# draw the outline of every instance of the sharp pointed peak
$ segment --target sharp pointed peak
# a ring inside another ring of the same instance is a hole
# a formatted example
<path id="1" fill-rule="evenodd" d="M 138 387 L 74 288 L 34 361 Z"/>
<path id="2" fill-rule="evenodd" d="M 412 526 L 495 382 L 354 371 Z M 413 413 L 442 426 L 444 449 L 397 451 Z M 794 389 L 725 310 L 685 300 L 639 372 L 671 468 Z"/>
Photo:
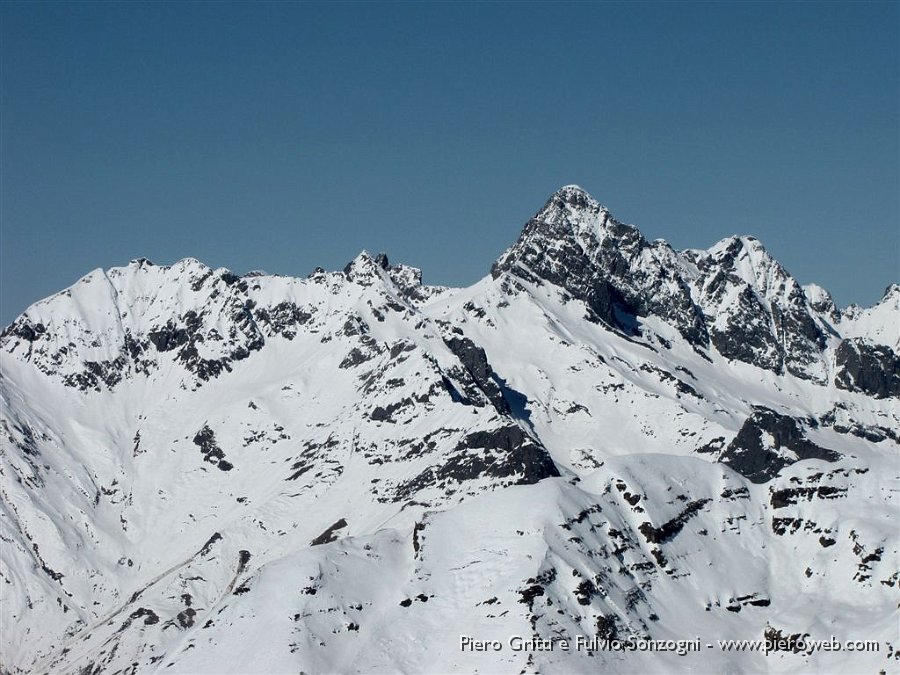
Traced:
<path id="1" fill-rule="evenodd" d="M 569 184 L 561 187 L 553 193 L 547 201 L 541 212 L 554 211 L 562 209 L 573 211 L 589 211 L 598 212 L 607 210 L 588 192 L 580 186 L 576 184 Z"/>
<path id="2" fill-rule="evenodd" d="M 881 299 L 878 304 L 888 301 L 895 297 L 900 297 L 900 284 L 892 283 L 886 287 Z"/>
<path id="3" fill-rule="evenodd" d="M 760 240 L 754 236 L 750 235 L 733 235 L 722 239 L 708 249 L 708 253 L 715 255 L 722 255 L 735 256 L 743 252 L 756 256 L 766 258 L 772 258 L 772 257 Z"/>
<path id="4" fill-rule="evenodd" d="M 826 288 L 814 283 L 810 283 L 802 286 L 802 288 L 809 304 L 813 309 L 819 312 L 831 315 L 835 315 L 837 311 L 836 305 L 832 296 Z"/>
<path id="5" fill-rule="evenodd" d="M 390 264 L 387 255 L 383 252 L 374 256 L 364 249 L 351 261 L 345 266 L 343 271 L 347 278 L 352 280 L 367 279 L 373 278 L 390 269 Z"/>
<path id="6" fill-rule="evenodd" d="M 353 259 L 346 264 L 343 271 L 347 274 L 354 270 L 358 272 L 367 268 L 374 269 L 375 261 L 372 255 L 365 249 L 359 252 Z"/>
<path id="7" fill-rule="evenodd" d="M 566 185 L 555 191 L 530 221 L 532 228 L 526 227 L 526 232 L 536 226 L 540 229 L 546 227 L 553 229 L 561 228 L 565 231 L 569 231 L 578 223 L 584 223 L 597 220 L 605 220 L 609 215 L 609 211 L 587 192 L 577 185 Z"/>
<path id="8" fill-rule="evenodd" d="M 381 252 L 376 255 L 372 255 L 368 250 L 364 249 L 352 260 L 347 265 L 364 264 L 372 264 L 376 265 L 382 269 L 387 269 L 390 267 L 389 258 L 385 252 Z"/>
<path id="9" fill-rule="evenodd" d="M 574 183 L 570 184 L 564 185 L 557 190 L 555 194 L 582 194 L 587 196 L 591 196 L 586 190 L 579 185 Z"/>

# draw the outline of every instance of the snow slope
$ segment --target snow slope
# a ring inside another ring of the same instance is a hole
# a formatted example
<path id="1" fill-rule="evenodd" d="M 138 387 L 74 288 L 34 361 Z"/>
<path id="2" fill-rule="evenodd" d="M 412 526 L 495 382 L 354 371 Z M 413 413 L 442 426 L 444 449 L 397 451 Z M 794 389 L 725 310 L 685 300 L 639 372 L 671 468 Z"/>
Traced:
<path id="1" fill-rule="evenodd" d="M 214 270 L 193 259 L 161 267 L 144 260 L 91 273 L 70 288 L 29 308 L 0 337 L 1 672 L 627 672 L 897 672 L 900 647 L 897 625 L 900 386 L 897 286 L 873 309 L 837 311 L 824 289 L 800 286 L 751 236 L 726 239 L 707 250 L 674 251 L 664 241 L 650 242 L 574 185 L 555 193 L 483 280 L 464 290 L 424 286 L 419 271 L 364 252 L 340 272 L 315 271 L 305 279 Z M 718 639 L 831 638 L 878 641 L 878 652 L 729 652 L 716 647 Z M 701 653 L 560 649 L 559 639 L 701 640 Z M 501 642 L 497 652 L 462 649 L 460 636 Z M 518 636 L 555 649 L 513 650 L 509 636 Z"/>

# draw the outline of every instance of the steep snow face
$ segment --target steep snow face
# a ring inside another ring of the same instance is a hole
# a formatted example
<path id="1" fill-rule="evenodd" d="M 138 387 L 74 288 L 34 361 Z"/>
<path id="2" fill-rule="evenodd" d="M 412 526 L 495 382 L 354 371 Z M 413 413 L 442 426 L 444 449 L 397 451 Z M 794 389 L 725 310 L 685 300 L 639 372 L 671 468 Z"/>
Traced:
<path id="1" fill-rule="evenodd" d="M 393 518 L 401 526 L 425 509 L 456 501 L 485 489 L 559 475 L 540 441 L 523 432 L 497 397 L 496 386 L 474 357 L 466 357 L 439 327 L 416 312 L 383 264 L 363 253 L 341 273 L 315 273 L 307 280 L 255 276 L 246 279 L 197 267 L 191 260 L 164 269 L 143 263 L 89 277 L 22 317 L 3 338 L 3 461 L 5 578 L 17 590 L 3 608 L 14 631 L 4 631 L 4 655 L 16 644 L 22 669 L 61 645 L 62 637 L 88 632 L 109 613 L 129 615 L 130 597 L 152 586 L 157 575 L 205 562 L 206 541 L 240 542 L 229 554 L 237 561 L 248 550 L 256 564 L 314 540 L 340 521 L 339 535 L 372 531 Z M 47 633 L 41 626 L 57 614 L 61 630 Z M 32 584 L 36 564 L 48 586 Z"/>
<path id="2" fill-rule="evenodd" d="M 896 344 L 881 339 L 900 316 L 896 290 L 874 309 L 833 313 L 825 292 L 806 291 L 750 237 L 726 239 L 707 251 L 676 252 L 617 222 L 584 191 L 570 185 L 553 195 L 487 277 L 466 290 L 424 286 L 420 270 L 363 252 L 338 273 L 318 269 L 304 279 L 214 270 L 191 258 L 167 267 L 143 261 L 93 274 L 28 310 L 0 336 L 0 607 L 2 672 L 538 672 L 892 670 L 900 648 L 895 618 L 900 560 L 896 538 L 900 380 Z M 723 638 L 803 637 L 879 640 L 878 652 L 727 652 L 705 646 Z M 619 652 L 574 643 L 596 638 L 703 639 L 702 654 Z M 512 637 L 573 641 L 571 651 L 514 651 Z M 460 635 L 503 642 L 501 651 L 461 650 Z"/>

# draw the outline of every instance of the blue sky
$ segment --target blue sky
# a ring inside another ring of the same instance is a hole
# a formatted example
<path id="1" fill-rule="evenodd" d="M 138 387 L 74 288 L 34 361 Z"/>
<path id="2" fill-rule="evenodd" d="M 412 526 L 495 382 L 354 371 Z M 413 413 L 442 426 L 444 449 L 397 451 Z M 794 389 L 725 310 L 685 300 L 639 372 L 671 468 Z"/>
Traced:
<path id="1" fill-rule="evenodd" d="M 636 224 L 650 238 L 665 238 L 678 248 L 705 247 L 732 233 L 754 234 L 802 283 L 816 281 L 833 292 L 839 304 L 877 302 L 885 286 L 900 277 L 900 68 L 898 3 L 395 3 L 101 3 L 5 3 L 0 6 L 0 317 L 4 326 L 32 302 L 63 288 L 93 268 L 121 265 L 140 255 L 165 264 L 190 255 L 214 266 L 305 276 L 315 266 L 337 269 L 364 248 L 424 268 L 426 282 L 465 285 L 483 276 L 549 194 L 563 184 L 580 183 L 622 220 Z"/>

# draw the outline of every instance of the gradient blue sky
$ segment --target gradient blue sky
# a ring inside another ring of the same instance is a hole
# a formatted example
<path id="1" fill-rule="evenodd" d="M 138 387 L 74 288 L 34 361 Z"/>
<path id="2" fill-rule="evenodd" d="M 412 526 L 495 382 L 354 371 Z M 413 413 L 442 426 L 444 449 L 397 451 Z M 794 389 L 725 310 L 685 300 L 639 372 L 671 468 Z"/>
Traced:
<path id="1" fill-rule="evenodd" d="M 678 247 L 705 247 L 732 233 L 755 234 L 802 283 L 816 281 L 832 291 L 838 303 L 873 303 L 900 274 L 900 67 L 898 2 L 501 4 L 17 3 L 4 2 L 0 7 L 0 317 L 4 326 L 29 304 L 74 282 L 91 268 L 121 265 L 140 255 L 163 264 L 191 255 L 211 265 L 305 276 L 316 265 L 337 269 L 364 248 L 424 268 L 426 282 L 463 285 L 479 279 L 551 192 L 565 183 L 580 183 L 622 220 Z"/>

